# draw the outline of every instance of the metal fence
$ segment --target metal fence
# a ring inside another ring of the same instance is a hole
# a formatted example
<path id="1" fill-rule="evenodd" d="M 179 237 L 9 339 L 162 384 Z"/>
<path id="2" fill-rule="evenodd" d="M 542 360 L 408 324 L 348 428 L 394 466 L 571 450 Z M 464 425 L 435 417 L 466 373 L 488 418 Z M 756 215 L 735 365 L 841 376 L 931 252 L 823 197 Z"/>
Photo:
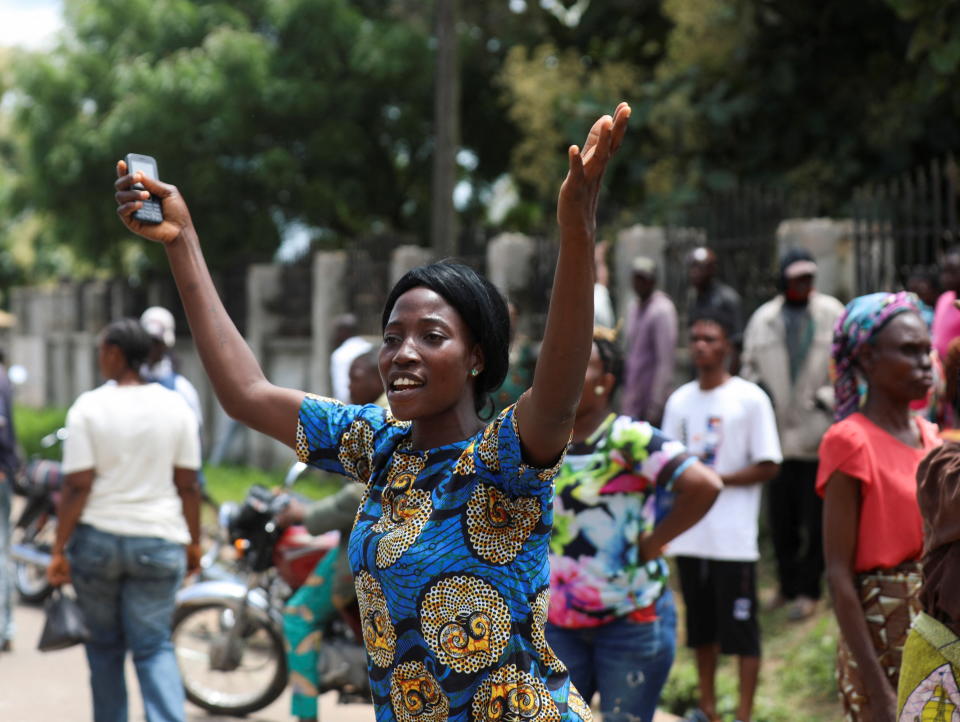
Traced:
<path id="1" fill-rule="evenodd" d="M 718 278 L 735 289 L 742 297 L 744 313 L 748 314 L 777 293 L 777 228 L 784 219 L 817 216 L 821 209 L 820 199 L 814 194 L 788 194 L 784 190 L 746 185 L 724 193 L 714 194 L 697 203 L 688 205 L 674 214 L 666 228 L 664 290 L 674 299 L 681 314 L 685 313 L 688 302 L 688 284 L 685 258 L 692 249 L 702 245 L 710 247 L 716 253 L 718 261 Z"/>
<path id="2" fill-rule="evenodd" d="M 958 221 L 958 167 L 952 155 L 943 160 L 937 159 L 897 178 L 885 182 L 864 185 L 854 191 L 851 208 L 855 231 L 857 293 L 896 288 L 904 285 L 911 274 L 918 271 L 929 273 L 934 271 L 940 254 L 947 248 L 960 242 L 960 225 Z"/>

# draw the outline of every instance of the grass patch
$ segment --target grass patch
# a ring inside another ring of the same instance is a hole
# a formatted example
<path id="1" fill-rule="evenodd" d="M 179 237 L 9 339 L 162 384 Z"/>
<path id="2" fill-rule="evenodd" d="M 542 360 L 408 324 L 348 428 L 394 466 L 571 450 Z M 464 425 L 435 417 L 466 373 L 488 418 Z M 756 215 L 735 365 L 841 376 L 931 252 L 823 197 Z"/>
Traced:
<path id="1" fill-rule="evenodd" d="M 759 561 L 758 580 L 761 611 L 760 620 L 763 658 L 753 717 L 754 722 L 793 722 L 801 717 L 806 722 L 834 722 L 842 717 L 834 675 L 838 629 L 833 611 L 823 600 L 813 616 L 800 622 L 788 621 L 786 608 L 769 611 L 768 604 L 775 594 L 772 554 L 768 549 L 763 549 L 764 558 Z M 682 596 L 675 590 L 678 609 L 678 642 L 676 658 L 660 701 L 660 709 L 681 716 L 696 706 L 698 698 L 696 664 L 693 652 L 684 646 L 685 634 Z M 724 720 L 734 720 L 738 699 L 736 658 L 722 656 L 717 672 L 716 686 L 719 713 Z"/>
<path id="2" fill-rule="evenodd" d="M 252 485 L 259 484 L 271 489 L 280 488 L 287 470 L 267 471 L 252 467 L 227 465 L 221 466 L 208 466 L 204 466 L 208 494 L 218 503 L 228 501 L 241 502 Z M 293 488 L 294 493 L 310 499 L 318 499 L 323 498 L 341 488 L 344 482 L 344 477 L 322 473 L 309 468 L 297 481 Z"/>
<path id="3" fill-rule="evenodd" d="M 48 449 L 41 448 L 40 440 L 46 435 L 65 425 L 67 409 L 63 408 L 49 407 L 40 409 L 14 404 L 14 425 L 25 459 L 35 456 L 59 461 L 61 454 L 60 446 L 56 445 Z"/>

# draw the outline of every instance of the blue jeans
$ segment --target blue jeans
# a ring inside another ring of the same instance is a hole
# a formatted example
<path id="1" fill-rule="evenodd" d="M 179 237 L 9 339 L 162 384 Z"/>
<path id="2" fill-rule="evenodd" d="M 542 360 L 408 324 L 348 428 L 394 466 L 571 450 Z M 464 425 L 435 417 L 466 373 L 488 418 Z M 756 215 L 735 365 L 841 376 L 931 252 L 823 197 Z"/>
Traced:
<path id="1" fill-rule="evenodd" d="M 186 560 L 183 546 L 160 538 L 120 536 L 101 531 L 89 525 L 78 525 L 67 548 L 73 585 L 91 631 L 92 639 L 85 646 L 90 669 L 95 722 L 126 722 L 128 718 L 124 663 L 127 650 L 131 651 L 142 695 L 147 722 L 184 722 L 184 692 L 170 635 L 175 594 L 185 574 Z"/>
<path id="2" fill-rule="evenodd" d="M 604 722 L 650 722 L 653 718 L 662 688 L 666 682 L 674 657 L 676 633 L 676 614 L 672 594 L 668 588 L 656 603 L 658 620 L 643 623 L 621 618 L 601 626 L 581 629 L 563 628 L 548 624 L 546 630 L 548 642 L 556 654 L 566 665 L 574 685 L 588 704 L 596 691 L 600 692 L 600 704 Z"/>
<path id="3" fill-rule="evenodd" d="M 12 596 L 13 588 L 13 566 L 10 558 L 12 522 L 10 517 L 12 491 L 10 482 L 0 476 L 0 643 L 6 640 L 12 640 L 14 631 L 13 620 Z"/>

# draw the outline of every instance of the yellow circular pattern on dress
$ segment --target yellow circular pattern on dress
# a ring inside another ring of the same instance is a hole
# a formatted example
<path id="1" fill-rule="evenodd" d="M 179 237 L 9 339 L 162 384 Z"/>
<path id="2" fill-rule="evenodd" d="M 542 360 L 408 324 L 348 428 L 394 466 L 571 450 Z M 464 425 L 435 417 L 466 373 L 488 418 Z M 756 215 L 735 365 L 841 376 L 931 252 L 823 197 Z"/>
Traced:
<path id="1" fill-rule="evenodd" d="M 511 664 L 496 670 L 485 680 L 475 695 L 472 704 L 472 713 L 474 722 L 559 722 L 561 717 L 552 698 L 542 681 Z"/>
<path id="2" fill-rule="evenodd" d="M 393 456 L 386 483 L 381 496 L 382 513 L 380 518 L 370 529 L 376 533 L 385 533 L 377 543 L 376 562 L 378 568 L 386 568 L 394 564 L 407 549 L 415 542 L 431 514 L 433 509 L 430 493 L 426 490 L 413 488 L 417 478 L 425 465 L 425 457 L 397 452 Z"/>
<path id="3" fill-rule="evenodd" d="M 500 423 L 499 419 L 485 427 L 478 449 L 478 454 L 483 463 L 492 471 L 497 473 L 500 469 L 499 460 L 498 437 Z"/>
<path id="4" fill-rule="evenodd" d="M 338 452 L 338 460 L 348 476 L 361 483 L 365 483 L 369 481 L 372 465 L 374 432 L 371 426 L 364 419 L 356 419 L 341 437 Z"/>
<path id="5" fill-rule="evenodd" d="M 459 458 L 454 467 L 454 473 L 463 476 L 469 476 L 476 473 L 476 468 L 474 459 L 475 449 L 475 444 L 472 442 L 464 451 Z"/>
<path id="6" fill-rule="evenodd" d="M 361 624 L 365 646 L 370 659 L 378 667 L 387 668 L 393 663 L 396 646 L 396 633 L 392 623 L 386 599 L 378 582 L 367 572 L 362 570 L 354 577 L 361 618 Z"/>
<path id="7" fill-rule="evenodd" d="M 421 605 L 421 631 L 424 639 L 440 663 L 462 673 L 471 673 L 496 664 L 510 638 L 511 628 L 509 607 L 495 588 L 480 578 L 464 575 L 444 578 L 429 588 Z"/>
<path id="8" fill-rule="evenodd" d="M 578 715 L 585 722 L 593 722 L 592 711 L 589 706 L 571 683 L 568 695 L 568 705 L 569 709 Z"/>
<path id="9" fill-rule="evenodd" d="M 532 607 L 531 641 L 541 660 L 550 670 L 560 673 L 566 672 L 566 666 L 556 655 L 547 641 L 545 635 L 545 626 L 548 616 L 550 593 L 549 588 L 545 588 L 535 597 Z"/>
<path id="10" fill-rule="evenodd" d="M 494 564 L 506 564 L 514 560 L 541 518 L 541 506 L 538 499 L 531 497 L 519 497 L 512 500 L 497 488 L 478 482 L 467 505 L 466 523 L 469 540 L 474 550 L 484 559 Z"/>
<path id="11" fill-rule="evenodd" d="M 411 661 L 398 664 L 392 674 L 390 696 L 394 714 L 398 722 L 445 722 L 449 715 L 449 701 L 440 688 L 438 683 L 421 662 Z"/>

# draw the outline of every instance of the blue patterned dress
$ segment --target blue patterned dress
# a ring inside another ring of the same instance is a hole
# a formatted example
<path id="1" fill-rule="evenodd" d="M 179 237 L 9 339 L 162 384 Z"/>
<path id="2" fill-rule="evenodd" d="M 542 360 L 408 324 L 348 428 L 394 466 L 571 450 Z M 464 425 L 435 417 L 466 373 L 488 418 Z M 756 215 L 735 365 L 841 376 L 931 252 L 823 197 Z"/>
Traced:
<path id="1" fill-rule="evenodd" d="M 377 721 L 436 722 L 440 720 L 542 722 L 585 722 L 592 719 L 589 708 L 570 683 L 566 668 L 550 649 L 543 634 L 549 603 L 548 543 L 552 524 L 553 478 L 557 469 L 536 469 L 523 464 L 512 405 L 472 438 L 423 452 L 410 449 L 410 426 L 378 406 L 347 406 L 329 399 L 308 395 L 300 409 L 296 451 L 301 461 L 351 477 L 367 486 L 348 545 L 356 585 Z"/>

